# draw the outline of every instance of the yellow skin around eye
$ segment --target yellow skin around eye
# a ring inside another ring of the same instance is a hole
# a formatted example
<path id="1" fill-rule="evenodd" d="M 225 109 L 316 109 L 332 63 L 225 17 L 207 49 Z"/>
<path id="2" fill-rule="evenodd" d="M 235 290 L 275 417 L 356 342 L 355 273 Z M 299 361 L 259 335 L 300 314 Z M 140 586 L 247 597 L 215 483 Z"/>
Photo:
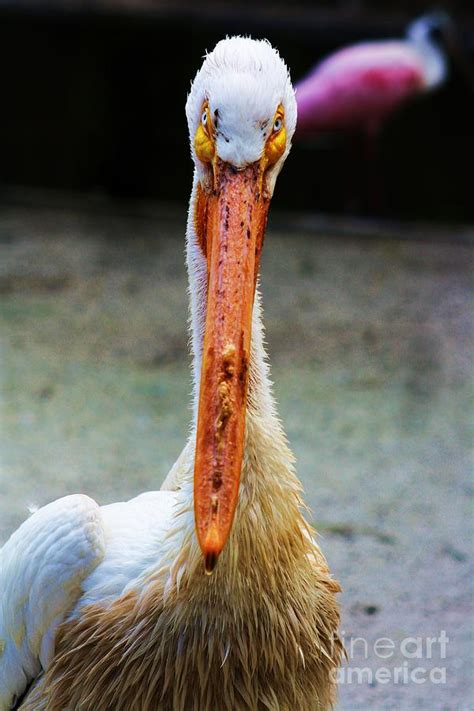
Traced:
<path id="1" fill-rule="evenodd" d="M 266 157 L 269 164 L 274 164 L 283 154 L 286 148 L 286 128 L 284 124 L 280 130 L 269 138 L 266 145 L 265 150 Z"/>
<path id="2" fill-rule="evenodd" d="M 194 140 L 194 145 L 197 157 L 203 162 L 208 163 L 214 159 L 215 151 L 215 144 L 214 140 L 212 122 L 208 105 L 207 104 L 202 107 L 202 113 L 206 112 L 207 118 L 206 125 L 201 121 L 196 132 Z"/>
<path id="3" fill-rule="evenodd" d="M 265 157 L 268 164 L 273 165 L 282 156 L 286 148 L 287 139 L 286 128 L 284 120 L 284 110 L 282 105 L 280 103 L 274 118 L 274 125 L 277 120 L 281 120 L 281 128 L 270 135 L 265 146 Z"/>

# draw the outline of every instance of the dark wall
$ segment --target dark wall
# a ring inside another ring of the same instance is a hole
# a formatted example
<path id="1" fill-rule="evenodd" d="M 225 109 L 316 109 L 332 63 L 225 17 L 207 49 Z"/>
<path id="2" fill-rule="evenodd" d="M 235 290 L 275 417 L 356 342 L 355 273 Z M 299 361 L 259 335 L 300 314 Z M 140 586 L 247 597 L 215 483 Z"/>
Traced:
<path id="1" fill-rule="evenodd" d="M 131 12 L 89 11 L 76 7 L 65 11 L 18 5 L 0 6 L 0 65 L 2 69 L 2 107 L 0 113 L 0 183 L 68 188 L 88 191 L 99 189 L 116 196 L 185 199 L 189 191 L 192 170 L 184 114 L 186 94 L 204 52 L 225 34 L 242 33 L 268 37 L 289 63 L 294 80 L 303 74 L 322 56 L 345 43 L 373 37 L 401 35 L 408 16 L 305 12 L 268 13 L 263 6 L 248 10 L 199 9 Z M 379 145 L 379 162 L 375 178 L 381 193 L 376 199 L 381 211 L 393 216 L 428 217 L 468 220 L 474 218 L 471 178 L 474 151 L 472 91 L 465 69 L 455 68 L 446 88 L 417 102 L 389 121 Z M 296 145 L 278 184 L 279 206 L 339 211 L 351 204 L 357 210 L 364 209 L 374 176 L 361 144 L 334 136 L 311 145 Z M 472 51 L 469 23 L 460 22 L 466 52 Z"/>

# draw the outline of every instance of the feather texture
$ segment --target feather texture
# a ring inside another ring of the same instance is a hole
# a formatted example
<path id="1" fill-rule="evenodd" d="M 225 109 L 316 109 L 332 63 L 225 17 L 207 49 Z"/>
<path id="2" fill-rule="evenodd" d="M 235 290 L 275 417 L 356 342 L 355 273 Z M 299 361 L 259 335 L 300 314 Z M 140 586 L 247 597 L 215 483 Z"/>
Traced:
<path id="1" fill-rule="evenodd" d="M 80 594 L 82 582 L 103 557 L 105 549 L 103 526 L 99 506 L 87 496 L 76 495 L 62 498 L 38 510 L 11 536 L 0 552 L 0 710 L 7 711 L 17 697 L 21 695 L 29 682 L 47 667 L 53 656 L 56 630 Z"/>

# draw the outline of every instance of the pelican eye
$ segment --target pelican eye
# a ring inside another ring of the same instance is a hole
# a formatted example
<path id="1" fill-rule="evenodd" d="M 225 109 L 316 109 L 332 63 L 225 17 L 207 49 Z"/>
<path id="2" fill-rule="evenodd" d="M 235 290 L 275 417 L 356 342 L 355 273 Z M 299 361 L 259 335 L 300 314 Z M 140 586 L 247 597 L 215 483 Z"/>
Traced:
<path id="1" fill-rule="evenodd" d="M 267 140 L 265 147 L 265 156 L 268 166 L 276 163 L 286 150 L 287 140 L 285 122 L 285 114 L 283 105 L 281 103 L 276 110 L 273 122 L 273 128 L 271 133 Z"/>
<path id="2" fill-rule="evenodd" d="M 194 146 L 198 159 L 205 163 L 211 163 L 215 154 L 215 145 L 214 130 L 208 102 L 206 101 L 203 105 L 201 111 L 201 119 L 195 134 L 194 141 Z"/>

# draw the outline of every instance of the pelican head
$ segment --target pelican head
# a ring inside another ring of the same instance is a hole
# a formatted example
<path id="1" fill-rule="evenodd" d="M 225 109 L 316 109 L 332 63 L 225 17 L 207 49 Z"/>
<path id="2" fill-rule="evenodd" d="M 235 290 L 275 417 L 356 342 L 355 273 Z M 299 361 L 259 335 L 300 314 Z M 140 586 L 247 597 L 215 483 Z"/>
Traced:
<path id="1" fill-rule="evenodd" d="M 238 499 L 239 482 L 243 456 L 253 304 L 268 210 L 277 176 L 289 152 L 296 123 L 296 104 L 294 92 L 286 65 L 268 42 L 236 37 L 221 41 L 206 58 L 193 83 L 186 105 L 192 156 L 195 164 L 197 184 L 195 198 L 191 206 L 197 248 L 206 267 L 207 299 L 204 319 L 194 475 L 194 503 L 197 538 L 204 556 L 206 571 L 211 572 L 229 536 Z"/>

